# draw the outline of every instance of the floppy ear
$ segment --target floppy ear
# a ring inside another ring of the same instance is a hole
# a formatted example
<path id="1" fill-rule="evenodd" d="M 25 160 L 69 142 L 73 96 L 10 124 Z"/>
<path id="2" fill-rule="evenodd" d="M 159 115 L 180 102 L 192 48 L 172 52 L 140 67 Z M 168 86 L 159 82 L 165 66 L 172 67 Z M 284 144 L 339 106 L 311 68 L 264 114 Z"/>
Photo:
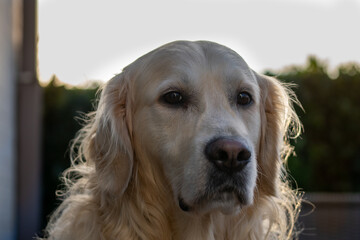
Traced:
<path id="1" fill-rule="evenodd" d="M 281 173 L 281 168 L 284 162 L 292 150 L 288 142 L 289 135 L 294 135 L 295 138 L 300 134 L 301 126 L 299 120 L 293 108 L 293 101 L 298 104 L 299 104 L 294 93 L 283 84 L 274 78 L 265 76 L 255 73 L 261 90 L 261 118 L 262 124 L 260 149 L 258 162 L 259 166 L 259 172 L 258 185 L 260 190 L 269 195 L 278 195 L 278 189 Z"/>
<path id="2" fill-rule="evenodd" d="M 131 141 L 132 137 L 131 104 L 131 98 L 129 92 L 130 84 L 125 72 L 116 76 L 107 83 L 101 94 L 100 100 L 93 124 L 94 131 L 89 143 L 89 157 L 95 162 L 96 178 L 97 184 L 101 191 L 106 193 L 122 195 L 128 186 L 132 174 L 133 164 L 133 150 Z"/>

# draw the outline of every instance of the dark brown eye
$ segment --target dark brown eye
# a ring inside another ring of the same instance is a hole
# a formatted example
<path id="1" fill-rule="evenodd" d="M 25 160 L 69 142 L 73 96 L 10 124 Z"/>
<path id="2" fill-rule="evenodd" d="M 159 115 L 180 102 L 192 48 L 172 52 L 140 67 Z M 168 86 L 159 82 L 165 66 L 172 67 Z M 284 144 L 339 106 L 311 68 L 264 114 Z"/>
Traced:
<path id="1" fill-rule="evenodd" d="M 244 106 L 248 105 L 252 102 L 252 98 L 250 94 L 247 92 L 240 92 L 237 97 L 237 103 L 240 105 Z"/>
<path id="2" fill-rule="evenodd" d="M 163 100 L 168 104 L 173 105 L 179 105 L 183 103 L 184 102 L 183 97 L 180 93 L 175 91 L 172 91 L 167 93 L 163 96 Z"/>

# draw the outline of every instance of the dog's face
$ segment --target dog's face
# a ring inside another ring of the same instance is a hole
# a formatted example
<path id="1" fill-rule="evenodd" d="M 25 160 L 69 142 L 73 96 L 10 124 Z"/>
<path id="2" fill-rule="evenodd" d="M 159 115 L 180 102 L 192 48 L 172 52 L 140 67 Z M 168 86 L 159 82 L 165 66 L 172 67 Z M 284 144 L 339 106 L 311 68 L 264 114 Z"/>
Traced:
<path id="1" fill-rule="evenodd" d="M 176 42 L 156 50 L 139 59 L 137 63 L 130 65 L 130 70 L 135 67 L 137 74 L 134 79 L 133 104 L 133 120 L 134 142 L 141 151 L 155 164 L 161 165 L 168 181 L 172 187 L 172 191 L 174 199 L 182 210 L 190 212 L 205 213 L 210 211 L 219 210 L 224 213 L 233 213 L 253 202 L 257 176 L 257 156 L 259 152 L 261 133 L 261 119 L 260 108 L 261 102 L 259 85 L 254 74 L 241 57 L 228 48 L 213 43 L 203 42 L 190 43 L 186 42 Z"/>
<path id="2" fill-rule="evenodd" d="M 292 149 L 287 143 L 287 133 L 299 134 L 300 124 L 291 104 L 297 99 L 291 90 L 273 78 L 260 75 L 251 70 L 239 55 L 226 47 L 210 42 L 181 42 L 170 43 L 151 52 L 138 59 L 104 85 L 96 112 L 89 115 L 88 123 L 79 133 L 72 147 L 72 167 L 65 172 L 65 185 L 70 188 L 65 194 L 66 198 L 51 219 L 48 230 L 50 237 L 63 236 L 70 239 L 99 238 L 116 238 L 167 239 L 173 237 L 177 239 L 244 238 L 251 236 L 257 239 L 265 238 L 290 239 L 298 213 L 299 199 L 286 184 L 280 171 L 283 161 Z M 221 217 L 216 213 L 235 214 L 246 207 L 238 216 Z"/>

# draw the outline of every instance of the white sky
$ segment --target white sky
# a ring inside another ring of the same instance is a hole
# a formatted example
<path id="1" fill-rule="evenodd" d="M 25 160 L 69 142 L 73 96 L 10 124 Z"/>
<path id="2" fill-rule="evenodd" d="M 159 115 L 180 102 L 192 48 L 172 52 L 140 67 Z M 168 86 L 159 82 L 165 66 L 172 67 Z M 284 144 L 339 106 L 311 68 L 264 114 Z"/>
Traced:
<path id="1" fill-rule="evenodd" d="M 304 64 L 308 55 L 312 54 L 327 61 L 332 68 L 341 63 L 352 61 L 360 62 L 360 0 L 191 0 L 124 0 L 39 0 L 39 61 L 40 81 L 47 82 L 54 73 L 62 81 L 73 85 L 82 84 L 87 80 L 108 80 L 137 58 L 159 46 L 174 40 L 211 40 L 227 46 L 238 52 L 254 70 L 261 72 L 267 69 L 280 69 L 291 64 Z"/>

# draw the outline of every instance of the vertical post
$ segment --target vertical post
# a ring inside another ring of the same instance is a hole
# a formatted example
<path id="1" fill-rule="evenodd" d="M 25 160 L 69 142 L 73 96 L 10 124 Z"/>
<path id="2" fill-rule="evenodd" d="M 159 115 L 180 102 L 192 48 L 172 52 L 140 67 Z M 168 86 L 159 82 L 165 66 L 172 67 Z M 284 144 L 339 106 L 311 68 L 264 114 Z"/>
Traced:
<path id="1" fill-rule="evenodd" d="M 20 71 L 18 85 L 18 110 L 17 114 L 18 132 L 18 171 L 17 175 L 18 187 L 18 239 L 32 239 L 39 230 L 40 222 L 41 191 L 40 187 L 41 173 L 41 154 L 40 150 L 41 142 L 41 89 L 38 83 L 37 74 L 37 0 L 22 0 L 23 8 L 23 30 Z"/>
<path id="2" fill-rule="evenodd" d="M 14 3 L 12 0 L 2 0 L 0 3 L 0 86 L 0 239 L 5 239 L 14 240 L 16 237 L 16 221 L 15 217 L 16 207 L 16 124 L 16 80 L 17 64 L 16 59 L 17 47 L 14 37 L 14 28 L 18 27 L 14 21 L 14 11 L 13 13 Z"/>

